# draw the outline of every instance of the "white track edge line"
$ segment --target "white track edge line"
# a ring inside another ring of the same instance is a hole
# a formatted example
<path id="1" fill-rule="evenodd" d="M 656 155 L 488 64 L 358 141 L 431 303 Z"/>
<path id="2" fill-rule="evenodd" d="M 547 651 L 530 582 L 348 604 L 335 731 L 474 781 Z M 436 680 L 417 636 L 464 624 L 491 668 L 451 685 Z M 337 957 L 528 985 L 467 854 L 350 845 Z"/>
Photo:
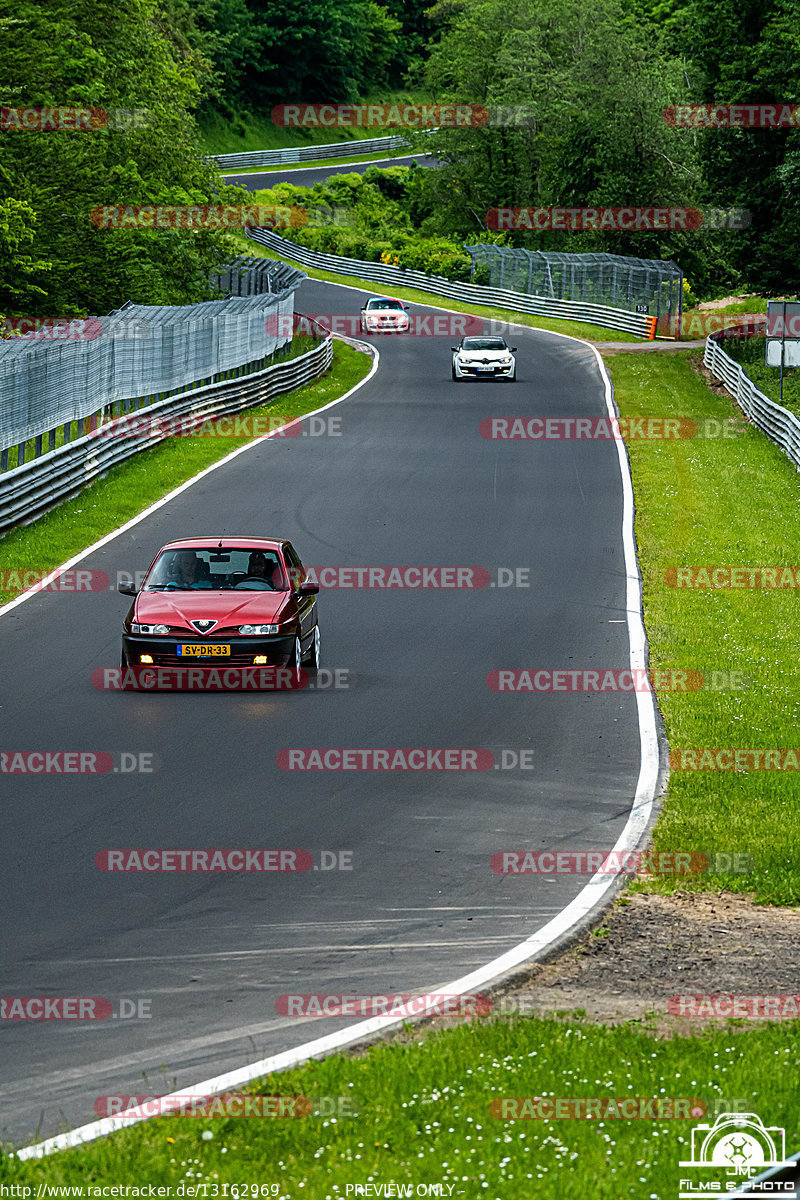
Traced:
<path id="1" fill-rule="evenodd" d="M 181 484 L 138 514 L 53 570 L 33 588 L 24 592 L 18 597 L 0 607 L 0 617 L 26 601 L 46 590 L 48 585 L 66 571 L 140 522 L 215 470 L 227 464 L 241 454 L 266 441 L 280 436 L 283 427 L 279 427 L 238 448 Z M 338 335 L 332 336 L 354 347 L 368 346 L 373 358 L 372 367 L 366 376 L 339 398 L 331 401 L 316 410 L 291 419 L 288 423 L 301 422 L 343 402 L 368 382 L 377 371 L 380 359 L 379 350 L 370 344 Z M 307 386 L 322 377 L 318 376 L 299 386 Z M 290 391 L 276 395 L 291 395 Z"/>
<path id="2" fill-rule="evenodd" d="M 490 962 L 427 995 L 462 994 L 488 984 L 522 964 L 540 956 L 605 903 L 623 872 L 596 874 L 564 909 L 527 939 Z M 190 1096 L 218 1094 L 242 1087 L 260 1077 L 300 1065 L 317 1056 L 340 1050 L 407 1023 L 409 1016 L 371 1018 L 341 1030 L 162 1097 L 163 1102 L 175 1103 Z M 636 692 L 637 715 L 640 739 L 640 769 L 629 818 L 611 853 L 623 854 L 636 848 L 646 832 L 653 812 L 660 760 L 653 692 Z M 626 573 L 626 613 L 631 671 L 646 671 L 646 635 L 643 622 L 641 581 L 635 551 L 633 489 L 628 460 L 622 440 L 615 441 L 623 489 L 622 533 Z M 14 1152 L 18 1160 L 38 1159 L 61 1150 L 73 1148 L 154 1117 L 150 1113 L 125 1118 L 106 1117 Z M 589 347 L 595 355 L 604 383 L 606 408 L 610 418 L 616 417 L 610 374 L 598 349 L 591 343 L 554 331 L 536 329 Z M 377 366 L 377 361 L 363 382 L 370 378 Z M 159 507 L 177 491 L 149 510 Z M 238 451 L 221 462 L 229 461 Z"/>

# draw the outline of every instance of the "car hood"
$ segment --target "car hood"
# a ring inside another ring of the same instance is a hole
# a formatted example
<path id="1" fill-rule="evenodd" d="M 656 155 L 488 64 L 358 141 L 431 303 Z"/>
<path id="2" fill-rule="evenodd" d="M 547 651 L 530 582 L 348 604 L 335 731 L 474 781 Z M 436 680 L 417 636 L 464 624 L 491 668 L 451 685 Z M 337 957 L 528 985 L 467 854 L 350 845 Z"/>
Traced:
<path id="1" fill-rule="evenodd" d="M 404 310 L 389 308 L 384 309 L 378 308 L 372 308 L 365 311 L 365 315 L 368 319 L 371 317 L 382 317 L 380 318 L 393 317 L 399 319 L 408 318 Z"/>
<path id="2" fill-rule="evenodd" d="M 510 350 L 462 350 L 458 352 L 460 357 L 470 360 L 484 361 L 488 362 L 512 356 Z"/>
<path id="3" fill-rule="evenodd" d="M 163 592 L 140 592 L 136 599 L 134 620 L 138 623 L 183 626 L 193 629 L 190 621 L 198 619 L 212 619 L 216 621 L 215 629 L 237 624 L 276 623 L 284 615 L 290 603 L 290 594 L 285 592 L 237 591 L 221 592 L 202 589 L 197 591 Z"/>

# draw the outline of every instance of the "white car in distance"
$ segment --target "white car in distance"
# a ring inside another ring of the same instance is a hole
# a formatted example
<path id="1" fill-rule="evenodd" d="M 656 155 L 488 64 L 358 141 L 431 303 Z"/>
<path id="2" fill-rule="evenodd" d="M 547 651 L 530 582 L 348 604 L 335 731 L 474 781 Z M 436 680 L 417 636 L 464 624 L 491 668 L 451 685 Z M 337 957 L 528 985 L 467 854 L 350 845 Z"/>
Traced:
<path id="1" fill-rule="evenodd" d="M 470 378 L 506 379 L 511 382 L 516 382 L 516 361 L 514 357 L 517 348 L 508 346 L 501 336 L 464 336 L 457 347 L 450 347 L 453 353 L 452 364 L 452 378 L 455 382 Z"/>
<path id="2" fill-rule="evenodd" d="M 400 301 L 396 299 L 381 297 L 371 297 L 361 310 L 361 330 L 365 333 L 396 332 L 401 333 L 408 332 L 410 324 L 406 306 Z"/>

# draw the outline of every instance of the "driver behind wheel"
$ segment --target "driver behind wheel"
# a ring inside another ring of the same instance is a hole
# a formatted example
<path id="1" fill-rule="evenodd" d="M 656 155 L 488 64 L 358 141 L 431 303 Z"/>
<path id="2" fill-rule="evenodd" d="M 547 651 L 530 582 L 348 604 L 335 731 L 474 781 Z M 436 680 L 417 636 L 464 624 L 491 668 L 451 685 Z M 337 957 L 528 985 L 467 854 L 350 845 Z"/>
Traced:
<path id="1" fill-rule="evenodd" d="M 274 590 L 279 590 L 281 575 L 279 566 L 274 560 L 268 559 L 262 550 L 254 550 L 249 556 L 247 576 L 263 580 Z"/>
<path id="2" fill-rule="evenodd" d="M 190 588 L 199 582 L 201 565 L 194 551 L 179 551 L 172 562 L 171 579 L 180 586 L 184 588 Z"/>

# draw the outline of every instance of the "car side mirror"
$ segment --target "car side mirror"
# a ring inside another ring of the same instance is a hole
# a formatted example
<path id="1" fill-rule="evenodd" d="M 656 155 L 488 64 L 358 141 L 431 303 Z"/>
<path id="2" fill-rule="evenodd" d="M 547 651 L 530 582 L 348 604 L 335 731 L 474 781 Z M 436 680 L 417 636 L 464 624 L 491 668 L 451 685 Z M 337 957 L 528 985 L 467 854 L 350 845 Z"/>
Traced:
<path id="1" fill-rule="evenodd" d="M 453 352 L 457 352 L 459 348 L 460 347 L 452 347 L 451 345 L 451 351 Z"/>
<path id="2" fill-rule="evenodd" d="M 511 352 L 514 353 L 517 351 L 517 347 L 511 347 Z"/>
<path id="3" fill-rule="evenodd" d="M 137 590 L 131 583 L 118 583 L 118 592 L 124 595 L 134 597 L 137 595 Z"/>
<path id="4" fill-rule="evenodd" d="M 319 593 L 320 589 L 319 585 L 317 583 L 313 583 L 309 581 L 302 582 L 296 590 L 298 595 L 315 595 Z"/>

